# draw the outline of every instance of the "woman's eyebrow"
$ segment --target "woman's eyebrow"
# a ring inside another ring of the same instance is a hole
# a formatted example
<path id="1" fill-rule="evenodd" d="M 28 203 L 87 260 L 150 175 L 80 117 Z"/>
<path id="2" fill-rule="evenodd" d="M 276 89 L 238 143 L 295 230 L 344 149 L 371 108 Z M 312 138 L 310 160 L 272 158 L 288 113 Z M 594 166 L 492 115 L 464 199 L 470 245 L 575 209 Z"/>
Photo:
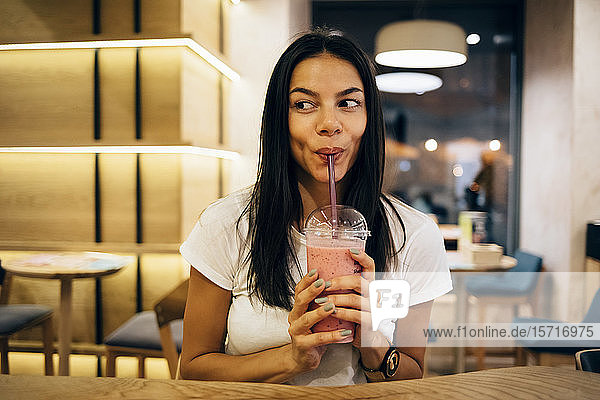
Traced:
<path id="1" fill-rule="evenodd" d="M 298 92 L 306 94 L 315 97 L 319 97 L 319 94 L 309 89 L 301 87 L 296 87 L 289 92 L 290 96 L 293 93 Z M 363 92 L 363 90 L 357 87 L 352 87 L 345 89 L 337 93 L 336 92 L 336 97 L 342 97 L 355 92 Z"/>
<path id="2" fill-rule="evenodd" d="M 351 93 L 358 92 L 363 92 L 363 90 L 357 87 L 352 87 L 341 91 L 336 94 L 337 97 L 342 97 L 347 95 Z"/>
<path id="3" fill-rule="evenodd" d="M 318 94 L 312 90 L 301 87 L 296 87 L 289 92 L 290 96 L 293 93 L 298 92 L 306 94 L 314 97 L 318 97 Z"/>

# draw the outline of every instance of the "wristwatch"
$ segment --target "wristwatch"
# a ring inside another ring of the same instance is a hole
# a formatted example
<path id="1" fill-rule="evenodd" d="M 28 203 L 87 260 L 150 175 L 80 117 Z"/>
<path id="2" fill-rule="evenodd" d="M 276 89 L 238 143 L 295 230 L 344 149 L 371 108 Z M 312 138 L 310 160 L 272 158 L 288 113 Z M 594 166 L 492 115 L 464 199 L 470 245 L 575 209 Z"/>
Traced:
<path id="1" fill-rule="evenodd" d="M 384 380 L 393 376 L 396 372 L 399 366 L 400 362 L 400 352 L 394 347 L 390 347 L 386 353 L 384 357 L 381 365 L 379 369 L 374 369 L 368 368 L 363 365 L 361 359 L 360 363 L 368 379 L 373 380 Z"/>

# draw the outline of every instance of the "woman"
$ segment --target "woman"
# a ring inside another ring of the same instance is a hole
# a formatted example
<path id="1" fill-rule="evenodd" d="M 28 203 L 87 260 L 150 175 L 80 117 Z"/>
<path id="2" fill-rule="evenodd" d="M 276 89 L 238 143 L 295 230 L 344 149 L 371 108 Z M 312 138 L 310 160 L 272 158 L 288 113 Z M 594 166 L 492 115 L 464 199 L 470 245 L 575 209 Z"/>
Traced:
<path id="1" fill-rule="evenodd" d="M 343 276 L 326 282 L 313 271 L 307 273 L 305 242 L 301 232 L 304 221 L 312 209 L 329 204 L 327 164 L 327 154 L 334 154 L 337 198 L 341 204 L 353 206 L 364 215 L 372 234 L 364 251 L 349 249 L 350 254 L 367 272 L 400 271 L 431 271 L 411 282 L 411 312 L 401 321 L 412 327 L 427 327 L 432 300 L 452 289 L 441 236 L 434 223 L 424 215 L 381 194 L 384 159 L 384 136 L 381 109 L 371 61 L 355 44 L 338 33 L 317 31 L 303 35 L 291 44 L 276 64 L 267 89 L 261 132 L 261 152 L 258 179 L 253 187 L 232 194 L 208 207 L 181 248 L 181 253 L 192 266 L 184 323 L 184 339 L 181 362 L 182 377 L 192 379 L 275 382 L 309 385 L 341 385 L 379 380 L 422 377 L 424 345 L 395 349 L 390 342 L 409 332 L 397 322 L 386 335 L 379 332 L 369 333 L 369 347 L 363 345 L 361 330 L 311 333 L 312 325 L 329 315 L 357 323 L 369 320 L 367 294 L 360 289 L 364 279 L 359 276 Z M 353 294 L 327 296 L 330 290 L 351 289 Z M 320 298 L 321 308 L 308 312 L 308 303 Z M 353 343 L 336 344 L 353 332 Z"/>

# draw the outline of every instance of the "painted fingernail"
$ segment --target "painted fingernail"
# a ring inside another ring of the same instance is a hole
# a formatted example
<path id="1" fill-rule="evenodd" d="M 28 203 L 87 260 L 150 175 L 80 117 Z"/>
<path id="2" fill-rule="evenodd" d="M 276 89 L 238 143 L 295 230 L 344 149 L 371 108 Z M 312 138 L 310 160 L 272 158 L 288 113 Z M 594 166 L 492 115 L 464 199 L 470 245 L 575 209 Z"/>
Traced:
<path id="1" fill-rule="evenodd" d="M 314 284 L 315 287 L 318 288 L 322 285 L 323 285 L 324 281 L 323 279 L 318 279 Z"/>
<path id="2" fill-rule="evenodd" d="M 326 281 L 325 284 L 325 288 L 329 288 L 332 284 L 331 281 Z"/>
<path id="3" fill-rule="evenodd" d="M 316 269 L 312 269 L 309 273 L 308 276 L 311 277 L 315 275 L 317 271 Z"/>
<path id="4" fill-rule="evenodd" d="M 328 301 L 328 297 L 323 297 L 315 299 L 315 303 L 320 304 L 326 303 Z"/>
<path id="5" fill-rule="evenodd" d="M 344 330 L 340 332 L 341 336 L 350 336 L 348 335 L 352 334 L 352 330 L 351 330 L 348 329 Z"/>
<path id="6" fill-rule="evenodd" d="M 356 249 L 350 249 L 350 252 L 355 255 L 359 255 L 360 254 L 360 250 Z"/>
<path id="7" fill-rule="evenodd" d="M 324 310 L 328 312 L 329 311 L 331 311 L 334 307 L 335 306 L 331 303 L 329 303 L 324 306 Z"/>

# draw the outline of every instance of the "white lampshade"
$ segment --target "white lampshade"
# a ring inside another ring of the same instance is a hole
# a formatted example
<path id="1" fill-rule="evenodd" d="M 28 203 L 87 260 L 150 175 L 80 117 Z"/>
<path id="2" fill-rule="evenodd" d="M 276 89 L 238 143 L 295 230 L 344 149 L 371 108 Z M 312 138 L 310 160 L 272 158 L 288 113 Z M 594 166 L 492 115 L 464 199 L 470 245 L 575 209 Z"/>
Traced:
<path id="1" fill-rule="evenodd" d="M 410 68 L 433 68 L 454 66 L 464 64 L 467 59 L 467 47 L 465 39 L 466 34 L 462 28 L 456 24 L 444 21 L 426 20 L 412 20 L 392 23 L 385 26 L 376 34 L 376 54 L 375 61 L 381 65 Z"/>
<path id="2" fill-rule="evenodd" d="M 437 89 L 442 86 L 442 79 L 434 75 L 422 73 L 410 72 L 396 72 L 377 75 L 376 79 L 377 86 L 380 91 L 395 93 L 415 93 L 420 94 Z"/>

